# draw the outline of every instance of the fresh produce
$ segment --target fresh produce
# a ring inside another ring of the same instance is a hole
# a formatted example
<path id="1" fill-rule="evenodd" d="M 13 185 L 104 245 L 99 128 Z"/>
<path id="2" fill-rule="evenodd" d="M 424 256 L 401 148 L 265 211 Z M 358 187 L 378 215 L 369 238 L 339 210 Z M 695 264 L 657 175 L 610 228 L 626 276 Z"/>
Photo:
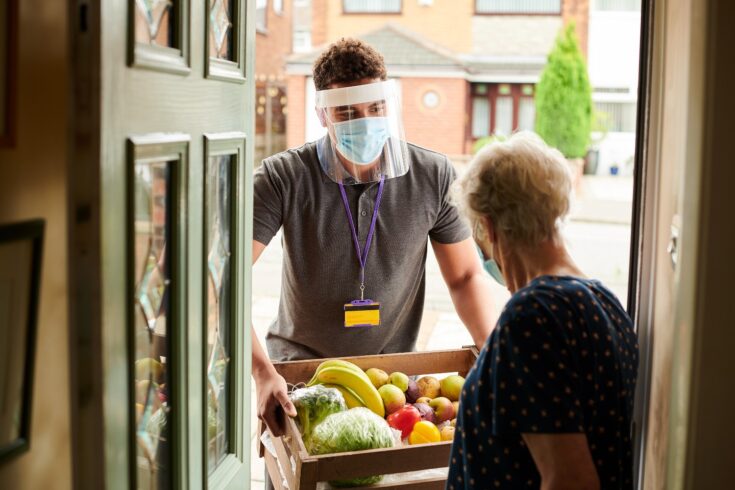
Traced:
<path id="1" fill-rule="evenodd" d="M 416 403 L 412 405 L 419 411 L 422 420 L 426 420 L 430 422 L 435 423 L 435 419 L 436 420 L 433 408 L 427 403 Z"/>
<path id="2" fill-rule="evenodd" d="M 447 398 L 452 401 L 458 401 L 460 396 L 465 379 L 461 376 L 457 375 L 451 375 L 441 380 L 440 387 L 441 395 Z"/>
<path id="3" fill-rule="evenodd" d="M 409 379 L 407 375 L 401 372 L 392 372 L 389 377 L 390 381 L 389 382 L 395 386 L 397 386 L 401 391 L 405 393 L 408 388 L 409 384 Z"/>
<path id="4" fill-rule="evenodd" d="M 424 376 L 417 381 L 417 385 L 421 396 L 423 397 L 427 397 L 432 399 L 440 396 L 440 384 L 439 380 L 434 377 L 430 376 Z"/>
<path id="5" fill-rule="evenodd" d="M 341 367 L 352 370 L 361 375 L 366 375 L 364 371 L 352 362 L 347 361 L 339 359 L 330 359 L 321 363 L 316 369 L 314 374 L 309 382 L 307 382 L 307 386 L 311 386 L 318 383 L 317 378 L 318 375 L 322 369 L 332 367 Z"/>
<path id="6" fill-rule="evenodd" d="M 314 379 L 307 385 L 313 385 L 318 383 L 344 386 L 350 390 L 357 396 L 364 406 L 368 408 L 381 417 L 385 417 L 385 411 L 382 398 L 366 374 L 357 366 L 352 367 L 339 365 L 327 365 L 318 370 Z"/>
<path id="7" fill-rule="evenodd" d="M 433 409 L 436 418 L 436 422 L 439 423 L 452 419 L 455 415 L 454 408 L 451 401 L 445 397 L 439 397 L 432 399 L 429 405 Z"/>
<path id="8" fill-rule="evenodd" d="M 149 357 L 147 358 L 142 358 L 135 361 L 135 380 L 146 380 L 150 377 L 154 382 L 159 383 L 164 382 L 164 366 L 155 359 Z"/>
<path id="9" fill-rule="evenodd" d="M 404 393 L 396 386 L 391 384 L 387 384 L 380 387 L 378 391 L 384 405 L 385 411 L 389 414 L 398 410 L 406 404 L 406 399 Z"/>
<path id="10" fill-rule="evenodd" d="M 348 409 L 358 407 L 363 407 L 365 406 L 360 398 L 353 392 L 348 388 L 344 386 L 340 385 L 325 384 L 321 386 L 338 390 L 342 395 L 345 401 L 346 405 Z"/>
<path id="11" fill-rule="evenodd" d="M 417 384 L 414 380 L 409 378 L 408 387 L 405 391 L 406 398 L 408 403 L 414 403 L 419 399 L 420 395 Z"/>
<path id="12" fill-rule="evenodd" d="M 409 437 L 409 443 L 412 445 L 439 442 L 441 438 L 440 432 L 436 425 L 430 422 L 423 420 L 417 423 L 416 423 Z"/>
<path id="13" fill-rule="evenodd" d="M 308 445 L 315 427 L 325 419 L 329 415 L 347 410 L 345 401 L 341 393 L 336 389 L 320 385 L 298 389 L 291 393 L 290 397 L 296 408 L 297 414 L 297 418 L 304 443 Z"/>
<path id="14" fill-rule="evenodd" d="M 447 425 L 440 430 L 440 436 L 442 441 L 451 441 L 454 439 L 455 431 L 455 427 L 451 425 Z"/>
<path id="15" fill-rule="evenodd" d="M 389 375 L 384 371 L 380 369 L 374 368 L 370 368 L 365 371 L 367 375 L 376 389 L 381 387 L 389 382 Z"/>
<path id="16" fill-rule="evenodd" d="M 342 412 L 335 413 L 328 416 L 318 425 L 314 429 L 310 443 L 306 449 L 314 455 L 393 447 L 394 441 L 391 429 L 386 421 L 367 408 L 358 407 Z M 335 486 L 360 486 L 373 484 L 381 481 L 382 475 L 329 482 Z"/>
<path id="17" fill-rule="evenodd" d="M 421 414 L 418 409 L 411 405 L 405 405 L 405 406 L 387 416 L 387 421 L 390 427 L 401 431 L 401 438 L 407 438 L 413 429 L 414 425 L 422 419 Z"/>
<path id="18" fill-rule="evenodd" d="M 422 396 L 417 399 L 415 403 L 423 403 L 428 405 L 431 401 L 431 398 Z"/>
<path id="19" fill-rule="evenodd" d="M 452 427 L 456 427 L 456 417 L 452 419 L 451 418 L 450 424 Z"/>
<path id="20" fill-rule="evenodd" d="M 454 409 L 455 417 L 458 413 L 459 415 L 459 401 L 454 401 L 453 400 L 452 405 Z"/>

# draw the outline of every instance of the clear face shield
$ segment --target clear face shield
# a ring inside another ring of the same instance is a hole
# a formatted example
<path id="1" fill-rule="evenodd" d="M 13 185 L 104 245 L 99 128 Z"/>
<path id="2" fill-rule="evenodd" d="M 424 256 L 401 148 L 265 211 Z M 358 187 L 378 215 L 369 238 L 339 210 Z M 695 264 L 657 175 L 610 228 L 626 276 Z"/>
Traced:
<path id="1" fill-rule="evenodd" d="M 316 91 L 316 109 L 321 122 L 327 128 L 329 137 L 321 142 L 319 149 L 319 156 L 322 167 L 329 177 L 337 183 L 350 184 L 366 183 L 403 176 L 408 172 L 410 164 L 400 111 L 400 100 L 395 82 L 391 80 L 361 85 Z"/>

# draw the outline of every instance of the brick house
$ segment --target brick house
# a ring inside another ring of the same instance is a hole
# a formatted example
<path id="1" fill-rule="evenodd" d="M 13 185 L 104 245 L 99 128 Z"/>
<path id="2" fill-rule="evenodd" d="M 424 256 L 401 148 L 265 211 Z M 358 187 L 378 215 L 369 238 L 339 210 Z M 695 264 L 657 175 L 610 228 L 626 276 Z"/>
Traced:
<path id="1" fill-rule="evenodd" d="M 299 39 L 309 39 L 314 48 L 310 50 L 301 44 L 300 49 L 306 53 L 289 56 L 286 66 L 289 93 L 288 146 L 292 147 L 319 137 L 324 133 L 313 111 L 314 88 L 310 77 L 311 65 L 326 45 L 342 37 L 357 37 L 374 46 L 385 58 L 389 76 L 399 82 L 403 98 L 403 114 L 407 140 L 452 155 L 470 154 L 474 141 L 484 136 L 533 128 L 535 115 L 533 99 L 534 89 L 558 32 L 565 23 L 574 21 L 582 48 L 586 53 L 589 0 L 343 0 L 339 1 L 311 0 L 310 5 L 310 26 L 299 25 Z"/>
<path id="2" fill-rule="evenodd" d="M 256 124 L 255 161 L 259 162 L 266 156 L 280 151 L 286 148 L 287 83 L 284 69 L 287 56 L 292 52 L 292 34 L 293 0 L 256 0 L 256 40 L 255 73 L 256 83 L 255 114 Z"/>

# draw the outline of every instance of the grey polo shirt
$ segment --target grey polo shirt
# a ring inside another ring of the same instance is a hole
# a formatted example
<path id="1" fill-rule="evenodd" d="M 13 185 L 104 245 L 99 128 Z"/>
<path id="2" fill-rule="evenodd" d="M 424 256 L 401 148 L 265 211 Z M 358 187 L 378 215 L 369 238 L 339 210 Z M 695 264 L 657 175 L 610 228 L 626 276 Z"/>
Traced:
<path id="1" fill-rule="evenodd" d="M 265 342 L 270 358 L 276 361 L 414 351 L 422 316 L 425 290 L 425 266 L 428 238 L 443 244 L 455 243 L 470 237 L 470 231 L 448 200 L 448 192 L 455 175 L 452 166 L 444 155 L 410 144 L 411 168 L 405 176 L 386 180 L 371 249 L 367 258 L 365 298 L 381 302 L 381 326 L 344 328 L 344 304 L 360 297 L 359 264 L 338 185 L 327 177 L 319 164 L 316 141 L 266 158 L 254 176 L 254 240 L 267 245 L 283 226 L 283 276 L 278 316 L 269 329 Z M 361 248 L 365 246 L 379 184 L 345 185 Z"/>

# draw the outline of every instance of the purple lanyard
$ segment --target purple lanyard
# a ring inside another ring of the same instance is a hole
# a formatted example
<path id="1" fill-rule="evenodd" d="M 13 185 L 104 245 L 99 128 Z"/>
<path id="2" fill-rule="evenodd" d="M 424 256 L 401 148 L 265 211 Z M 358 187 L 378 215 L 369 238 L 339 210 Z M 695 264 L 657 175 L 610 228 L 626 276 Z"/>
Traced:
<path id="1" fill-rule="evenodd" d="M 357 254 L 361 269 L 360 280 L 361 299 L 364 299 L 364 295 L 365 269 L 368 255 L 375 229 L 376 222 L 383 192 L 385 176 L 381 176 L 376 201 L 370 226 L 364 250 L 361 251 L 358 237 L 343 184 L 339 183 L 340 190 L 345 209 L 350 226 L 353 240 Z"/>

